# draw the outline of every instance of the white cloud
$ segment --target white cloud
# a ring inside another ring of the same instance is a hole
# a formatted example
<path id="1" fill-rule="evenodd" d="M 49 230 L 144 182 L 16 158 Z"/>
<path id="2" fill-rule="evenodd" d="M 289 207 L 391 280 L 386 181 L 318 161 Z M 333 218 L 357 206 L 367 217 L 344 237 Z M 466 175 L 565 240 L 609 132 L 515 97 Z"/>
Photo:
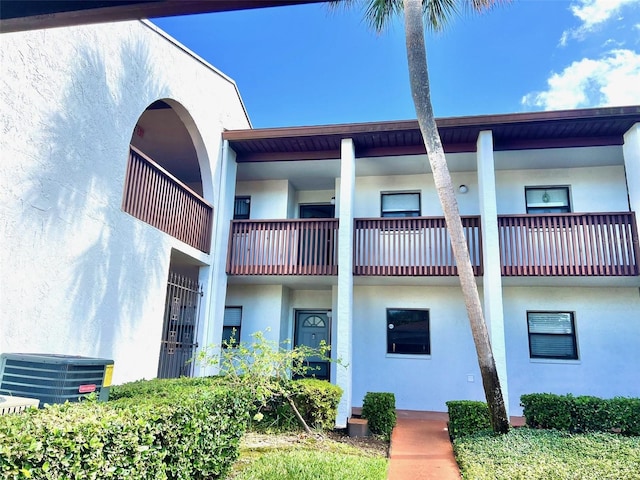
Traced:
<path id="1" fill-rule="evenodd" d="M 560 44 L 564 46 L 570 38 L 582 38 L 597 27 L 619 13 L 624 6 L 634 4 L 640 4 L 640 0 L 578 0 L 569 7 L 574 16 L 578 18 L 581 23 L 579 27 L 565 31 L 560 40 Z"/>
<path id="2" fill-rule="evenodd" d="M 540 107 L 546 110 L 566 109 L 603 106 L 640 104 L 640 54 L 630 50 L 620 49 L 610 51 L 606 56 L 597 60 L 586 58 L 574 62 L 559 73 L 553 73 L 547 81 L 548 87 L 547 91 L 529 93 L 522 98 L 522 105 Z"/>

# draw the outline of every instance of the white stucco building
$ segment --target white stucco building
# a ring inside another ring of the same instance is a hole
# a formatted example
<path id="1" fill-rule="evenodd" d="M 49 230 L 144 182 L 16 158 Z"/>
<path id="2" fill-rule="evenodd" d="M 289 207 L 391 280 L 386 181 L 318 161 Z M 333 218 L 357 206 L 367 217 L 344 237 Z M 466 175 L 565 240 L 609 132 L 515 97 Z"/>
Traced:
<path id="1" fill-rule="evenodd" d="M 2 35 L 0 209 L 2 292 L 0 324 L 0 352 L 45 352 L 114 358 L 116 383 L 150 377 L 210 373 L 183 362 L 200 346 L 218 342 L 235 327 L 243 341 L 260 329 L 273 339 L 312 344 L 325 339 L 346 366 L 318 363 L 318 373 L 345 389 L 337 423 L 342 424 L 367 391 L 393 391 L 398 408 L 444 411 L 446 400 L 484 398 L 475 351 L 436 193 L 416 121 L 252 130 L 234 82 L 146 22 L 137 21 Z M 519 398 L 523 393 L 544 392 L 640 397 L 640 286 L 637 212 L 640 208 L 640 106 L 439 119 L 440 131 L 454 181 L 501 379 L 511 414 L 520 414 Z"/>

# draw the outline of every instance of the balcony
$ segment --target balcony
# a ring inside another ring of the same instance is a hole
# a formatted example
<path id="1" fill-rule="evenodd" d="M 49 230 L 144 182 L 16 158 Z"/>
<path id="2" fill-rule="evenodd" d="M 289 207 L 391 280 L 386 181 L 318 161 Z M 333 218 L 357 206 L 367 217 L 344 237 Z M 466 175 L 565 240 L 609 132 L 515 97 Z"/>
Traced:
<path id="1" fill-rule="evenodd" d="M 337 241 L 338 219 L 294 219 L 292 220 L 233 220 L 231 224 L 230 241 L 227 262 L 227 273 L 231 275 L 337 275 Z"/>
<path id="2" fill-rule="evenodd" d="M 457 269 L 444 218 L 440 217 L 410 217 L 408 218 L 372 218 L 355 220 L 354 251 L 354 275 L 372 276 L 457 276 Z M 482 267 L 480 217 L 462 217 L 463 226 L 475 275 L 482 275 Z"/>
<path id="3" fill-rule="evenodd" d="M 638 235 L 633 211 L 619 213 L 515 215 L 498 216 L 502 276 L 635 276 L 640 275 Z M 305 219 L 301 220 L 232 220 L 227 271 L 230 275 L 337 275 L 337 237 L 338 221 L 334 219 Z M 456 276 L 457 270 L 444 219 L 440 217 L 411 217 L 407 218 L 371 218 L 354 220 L 353 274 L 357 276 Z M 483 274 L 480 217 L 472 216 L 462 220 L 475 276 Z"/>
<path id="4" fill-rule="evenodd" d="M 638 260 L 640 255 L 637 229 L 633 212 L 610 213 L 515 215 L 502 216 L 498 218 L 500 241 L 502 276 L 637 276 L 639 272 Z"/>
<path id="5" fill-rule="evenodd" d="M 125 182 L 122 210 L 143 221 L 205 253 L 209 253 L 210 249 L 213 207 L 198 195 L 152 160 L 134 147 L 131 146 Z"/>

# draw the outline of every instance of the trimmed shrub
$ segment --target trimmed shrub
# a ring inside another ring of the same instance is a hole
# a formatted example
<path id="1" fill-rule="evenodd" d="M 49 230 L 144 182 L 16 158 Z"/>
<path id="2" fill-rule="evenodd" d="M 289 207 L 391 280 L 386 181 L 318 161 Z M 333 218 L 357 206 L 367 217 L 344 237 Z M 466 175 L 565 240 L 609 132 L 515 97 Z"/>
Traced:
<path id="1" fill-rule="evenodd" d="M 362 417 L 368 420 L 368 426 L 371 432 L 389 438 L 396 423 L 395 398 L 394 393 L 384 392 L 367 392 L 363 398 Z"/>
<path id="2" fill-rule="evenodd" d="M 527 425 L 533 428 L 568 430 L 571 428 L 572 422 L 571 411 L 572 395 L 563 396 L 547 393 L 529 394 L 522 395 L 520 399 Z"/>
<path id="3" fill-rule="evenodd" d="M 449 419 L 448 428 L 450 437 L 453 439 L 473 434 L 484 430 L 491 429 L 489 408 L 486 403 L 480 401 L 461 400 L 457 401 L 450 401 L 446 402 L 448 409 Z"/>
<path id="4" fill-rule="evenodd" d="M 20 415 L 0 416 L 0 478 L 31 478 L 52 480 L 75 478 L 114 479 L 214 479 L 223 477 L 239 454 L 239 441 L 246 425 L 247 401 L 243 396 L 227 388 L 203 389 L 175 386 L 176 394 L 135 396 L 105 403 L 89 402 L 49 406 L 42 410 L 33 410 Z"/>
<path id="5" fill-rule="evenodd" d="M 159 397 L 167 397 L 181 394 L 186 389 L 190 389 L 198 387 L 210 388 L 222 384 L 221 377 L 213 376 L 215 377 L 183 377 L 175 379 L 162 379 L 140 380 L 120 385 L 116 385 L 112 386 L 110 391 L 109 400 L 112 401 L 124 398 L 146 398 L 150 396 Z"/>
<path id="6" fill-rule="evenodd" d="M 333 429 L 335 426 L 338 405 L 343 392 L 341 388 L 327 381 L 314 379 L 303 379 L 292 382 L 293 399 L 302 416 L 311 427 L 321 429 Z"/>
<path id="7" fill-rule="evenodd" d="M 310 427 L 317 429 L 326 430 L 334 428 L 337 414 L 337 407 L 343 392 L 341 388 L 325 380 L 309 379 L 300 379 L 291 381 L 290 389 L 292 393 L 292 397 L 301 415 Z M 250 422 L 250 429 L 260 431 L 275 429 L 281 431 L 297 431 L 302 428 L 285 397 L 279 396 L 271 399 L 264 407 L 261 402 L 257 402 L 252 406 L 251 416 L 254 420 Z M 264 417 L 259 420 L 255 421 L 256 415 Z"/>
<path id="8" fill-rule="evenodd" d="M 640 435 L 640 398 L 634 398 L 616 397 L 612 399 L 603 399 L 591 396 L 556 395 L 547 393 L 541 394 L 529 394 L 521 396 L 521 404 L 524 408 L 524 414 L 527 424 L 531 427 L 562 430 L 573 432 L 599 432 L 618 431 L 626 435 Z"/>
<path id="9" fill-rule="evenodd" d="M 608 400 L 606 408 L 609 415 L 611 428 L 620 429 L 621 434 L 629 435 L 640 436 L 640 398 L 615 397 Z"/>

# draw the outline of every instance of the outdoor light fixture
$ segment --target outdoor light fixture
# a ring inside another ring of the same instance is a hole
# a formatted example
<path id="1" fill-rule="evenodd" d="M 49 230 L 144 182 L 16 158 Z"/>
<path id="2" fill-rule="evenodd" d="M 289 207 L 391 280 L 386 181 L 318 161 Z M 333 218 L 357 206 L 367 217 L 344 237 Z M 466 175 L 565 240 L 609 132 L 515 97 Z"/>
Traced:
<path id="1" fill-rule="evenodd" d="M 331 197 L 330 203 L 333 205 L 335 205 L 335 196 L 333 197 Z"/>
<path id="2" fill-rule="evenodd" d="M 462 194 L 464 194 L 468 192 L 468 188 L 465 184 L 461 184 L 459 187 L 459 192 Z"/>

